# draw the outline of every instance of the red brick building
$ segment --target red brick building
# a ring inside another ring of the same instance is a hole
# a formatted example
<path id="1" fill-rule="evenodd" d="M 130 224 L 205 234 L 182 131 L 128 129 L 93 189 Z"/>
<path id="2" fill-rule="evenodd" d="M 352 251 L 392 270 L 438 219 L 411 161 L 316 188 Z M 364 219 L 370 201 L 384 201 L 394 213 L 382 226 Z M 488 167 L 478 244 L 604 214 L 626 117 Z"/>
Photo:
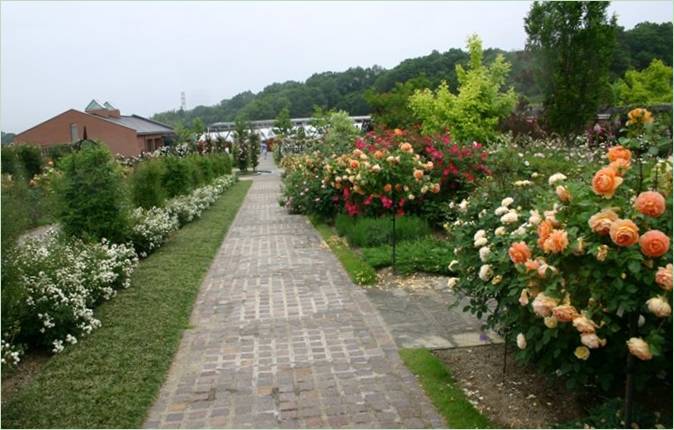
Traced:
<path id="1" fill-rule="evenodd" d="M 121 115 L 119 110 L 115 108 L 107 102 L 102 105 L 93 99 L 83 112 L 73 109 L 68 110 L 29 129 L 17 135 L 13 141 L 17 144 L 34 144 L 45 148 L 52 145 L 73 143 L 83 139 L 86 131 L 86 138 L 94 140 L 99 140 L 108 146 L 113 154 L 121 154 L 127 156 L 136 156 L 143 152 L 151 152 L 164 145 L 166 141 L 174 136 L 173 129 L 167 125 L 136 115 Z"/>

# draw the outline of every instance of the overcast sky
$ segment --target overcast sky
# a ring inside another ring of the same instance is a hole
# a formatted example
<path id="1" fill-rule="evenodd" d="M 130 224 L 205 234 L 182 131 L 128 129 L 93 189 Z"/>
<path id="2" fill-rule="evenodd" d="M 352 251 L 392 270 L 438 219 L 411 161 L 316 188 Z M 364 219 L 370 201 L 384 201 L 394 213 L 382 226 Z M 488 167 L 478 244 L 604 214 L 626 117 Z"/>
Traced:
<path id="1" fill-rule="evenodd" d="M 70 108 L 83 109 L 92 98 L 110 102 L 126 114 L 150 115 L 156 112 L 180 108 L 180 91 L 185 91 L 188 109 L 198 105 L 211 105 L 245 90 L 259 91 L 268 84 L 290 80 L 303 81 L 315 72 L 344 70 L 349 67 L 379 65 L 390 68 L 407 58 L 425 55 L 435 49 L 442 52 L 452 48 L 463 48 L 468 34 L 478 33 L 486 46 L 510 50 L 523 48 L 526 38 L 522 23 L 531 2 L 287 2 L 25 2 L 3 1 L 0 5 L 1 23 L 1 104 L 0 127 L 5 131 L 19 132 Z M 672 20 L 672 3 L 668 1 L 627 1 L 612 3 L 611 11 L 617 13 L 619 24 L 629 29 L 641 21 L 663 22 Z"/>

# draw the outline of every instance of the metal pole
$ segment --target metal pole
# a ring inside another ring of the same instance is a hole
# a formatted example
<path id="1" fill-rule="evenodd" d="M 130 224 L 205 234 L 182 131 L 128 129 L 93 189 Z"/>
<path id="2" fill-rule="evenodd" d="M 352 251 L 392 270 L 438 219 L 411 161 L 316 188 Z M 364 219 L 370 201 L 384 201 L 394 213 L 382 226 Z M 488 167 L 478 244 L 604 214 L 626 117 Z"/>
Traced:
<path id="1" fill-rule="evenodd" d="M 392 209 L 392 265 L 393 273 L 396 273 L 396 200 L 395 185 L 392 191 L 393 202 Z"/>

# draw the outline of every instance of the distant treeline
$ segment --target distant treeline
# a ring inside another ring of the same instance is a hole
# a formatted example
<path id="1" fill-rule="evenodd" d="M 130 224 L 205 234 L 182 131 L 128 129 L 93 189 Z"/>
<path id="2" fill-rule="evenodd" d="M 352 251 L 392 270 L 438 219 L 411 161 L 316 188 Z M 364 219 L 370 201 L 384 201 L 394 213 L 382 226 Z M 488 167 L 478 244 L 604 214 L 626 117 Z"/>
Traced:
<path id="1" fill-rule="evenodd" d="M 198 106 L 191 110 L 176 110 L 154 114 L 153 119 L 172 125 L 190 126 L 194 119 L 199 118 L 207 124 L 219 121 L 232 121 L 239 117 L 251 120 L 275 118 L 284 108 L 288 109 L 291 117 L 310 117 L 316 108 L 344 110 L 353 115 L 364 115 L 372 112 L 372 102 L 398 85 L 416 78 L 416 86 L 420 83 L 434 89 L 442 80 L 446 80 L 451 90 L 455 90 L 457 83 L 455 64 L 467 64 L 468 53 L 460 49 L 451 49 L 443 53 L 435 51 L 426 56 L 405 60 L 390 70 L 377 66 L 367 68 L 355 67 L 342 72 L 326 72 L 314 74 L 303 83 L 294 81 L 270 84 L 257 94 L 246 91 L 212 106 Z M 627 31 L 618 27 L 617 42 L 611 69 L 611 79 L 615 80 L 623 76 L 628 69 L 640 70 L 647 67 L 653 58 L 659 58 L 667 65 L 672 66 L 672 23 L 657 24 L 644 22 Z M 514 87 L 518 94 L 535 103 L 541 101 L 542 95 L 534 79 L 531 54 L 525 50 L 508 52 L 497 49 L 485 49 L 485 60 L 491 61 L 500 52 L 512 66 L 507 85 Z"/>

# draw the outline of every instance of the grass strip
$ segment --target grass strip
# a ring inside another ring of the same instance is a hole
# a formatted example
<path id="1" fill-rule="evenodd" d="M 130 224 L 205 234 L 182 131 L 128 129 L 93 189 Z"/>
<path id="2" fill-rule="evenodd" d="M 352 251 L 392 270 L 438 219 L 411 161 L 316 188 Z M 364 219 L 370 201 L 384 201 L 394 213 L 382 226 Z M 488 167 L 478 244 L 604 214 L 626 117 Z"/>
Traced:
<path id="1" fill-rule="evenodd" d="M 132 287 L 97 308 L 96 313 L 103 326 L 62 353 L 51 358 L 41 371 L 27 386 L 23 387 L 2 408 L 2 428 L 135 428 L 140 427 L 164 380 L 180 341 L 182 333 L 188 326 L 193 303 L 209 266 L 251 185 L 251 181 L 240 181 L 227 191 L 197 220 L 180 229 L 169 241 L 140 263 L 132 276 Z"/>
<path id="2" fill-rule="evenodd" d="M 454 381 L 445 365 L 429 351 L 424 349 L 403 349 L 399 352 L 403 361 L 412 373 L 416 375 L 426 393 L 439 413 L 444 417 L 449 428 L 493 428 L 493 424 L 470 404 L 461 390 L 454 385 Z"/>
<path id="3" fill-rule="evenodd" d="M 336 235 L 331 227 L 317 219 L 312 217 L 311 221 L 314 226 L 339 260 L 349 275 L 352 281 L 359 285 L 372 285 L 376 283 L 377 279 L 377 275 L 375 269 L 362 259 L 360 255 L 355 252 L 340 238 Z"/>

